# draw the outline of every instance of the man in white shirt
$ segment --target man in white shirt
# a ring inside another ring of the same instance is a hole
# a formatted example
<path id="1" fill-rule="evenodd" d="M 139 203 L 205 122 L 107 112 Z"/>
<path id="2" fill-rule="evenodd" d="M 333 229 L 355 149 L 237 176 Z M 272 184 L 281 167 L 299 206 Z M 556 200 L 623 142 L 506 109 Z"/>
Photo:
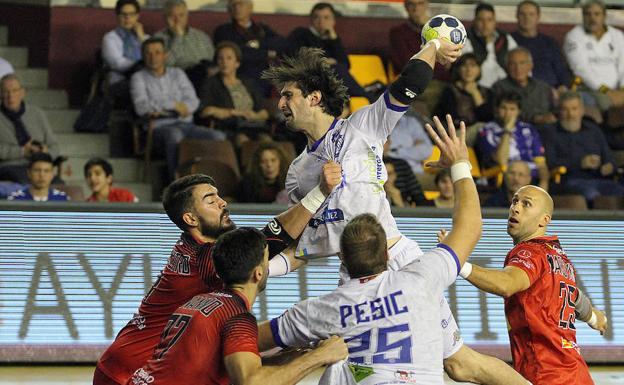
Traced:
<path id="1" fill-rule="evenodd" d="M 316 186 L 310 183 L 318 176 L 324 163 L 331 160 L 341 163 L 344 181 L 330 194 L 302 234 L 296 253 L 303 258 L 314 258 L 335 255 L 340 251 L 340 236 L 346 224 L 360 213 L 373 213 L 384 228 L 389 250 L 389 269 L 398 270 L 423 254 L 416 242 L 401 235 L 392 214 L 383 187 L 388 175 L 382 160 L 384 142 L 412 101 L 424 90 L 431 79 L 436 60 L 442 64 L 453 62 L 460 55 L 461 47 L 448 42 L 435 40 L 425 45 L 408 63 L 399 77 L 376 102 L 357 111 L 347 119 L 338 119 L 348 98 L 347 91 L 319 49 L 303 48 L 297 57 L 285 58 L 282 64 L 266 70 L 263 77 L 273 82 L 280 91 L 281 97 L 278 105 L 291 129 L 304 132 L 308 138 L 308 146 L 290 166 L 287 177 L 286 188 L 291 204 L 295 204 Z M 451 372 L 490 374 L 486 369 L 481 370 L 489 357 L 481 355 L 464 346 L 455 321 L 443 295 L 438 300 L 440 320 L 446 324 L 444 354 Z M 348 273 L 343 271 L 342 280 L 348 279 Z M 272 274 L 279 270 L 271 265 Z M 463 372 L 464 366 L 472 369 Z M 289 270 L 287 265 L 282 274 Z"/>
<path id="2" fill-rule="evenodd" d="M 474 53 L 481 67 L 481 77 L 479 81 L 479 85 L 489 88 L 497 81 L 506 77 L 505 64 L 505 58 L 508 52 L 517 46 L 517 44 L 511 35 L 497 28 L 494 7 L 487 3 L 481 3 L 478 4 L 475 10 L 475 15 L 472 27 L 468 30 L 468 38 L 462 53 Z"/>
<path id="3" fill-rule="evenodd" d="M 449 135 L 439 120 L 435 119 L 437 133 L 428 125 L 428 130 L 442 154 L 437 166 L 444 168 L 450 167 L 456 197 L 451 234 L 438 246 L 397 271 L 388 270 L 387 240 L 383 227 L 373 214 L 359 214 L 346 226 L 340 240 L 342 261 L 352 278 L 328 295 L 303 301 L 279 317 L 259 326 L 259 348 L 264 350 L 279 346 L 305 347 L 330 335 L 342 336 L 349 347 L 349 363 L 356 372 L 356 382 L 362 385 L 386 383 L 420 383 L 434 385 L 443 385 L 444 324 L 440 322 L 441 316 L 439 302 L 445 288 L 451 285 L 479 239 L 481 232 L 481 218 L 478 194 L 470 172 L 465 136 L 465 126 L 461 123 L 459 136 L 456 134 L 452 119 L 448 116 Z M 497 374 L 505 384 L 526 384 L 526 381 L 512 371 L 508 377 L 504 371 Z M 343 385 L 352 383 L 347 375 L 337 379 L 330 373 L 320 382 Z M 348 368 L 344 365 L 335 370 L 348 374 Z M 471 381 L 477 379 L 473 377 L 464 379 Z"/>
<path id="4" fill-rule="evenodd" d="M 615 27 L 611 27 L 606 24 L 606 6 L 598 0 L 593 0 L 584 4 L 582 9 L 583 15 L 583 25 L 576 26 L 566 34 L 564 41 L 564 52 L 571 69 L 575 76 L 579 77 L 583 85 L 579 90 L 588 91 L 593 98 L 584 97 L 584 103 L 591 105 L 596 105 L 603 111 L 612 106 L 620 106 L 624 105 L 624 55 L 624 33 Z"/>

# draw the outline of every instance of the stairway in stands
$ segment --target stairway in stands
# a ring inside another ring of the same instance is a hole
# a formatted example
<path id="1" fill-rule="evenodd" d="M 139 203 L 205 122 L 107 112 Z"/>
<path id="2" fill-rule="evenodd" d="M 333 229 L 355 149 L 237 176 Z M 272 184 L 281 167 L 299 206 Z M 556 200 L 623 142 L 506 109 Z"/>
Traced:
<path id="1" fill-rule="evenodd" d="M 71 170 L 71 174 L 62 176 L 67 184 L 82 186 L 85 198 L 89 192 L 84 180 L 83 171 L 84 165 L 89 158 L 97 156 L 108 159 L 113 166 L 115 185 L 132 190 L 142 202 L 148 202 L 152 200 L 152 189 L 149 183 L 141 183 L 142 171 L 142 161 L 134 158 L 109 158 L 109 135 L 103 134 L 73 133 L 73 125 L 79 113 L 79 110 L 69 109 L 67 93 L 63 90 L 48 89 L 48 71 L 44 68 L 28 68 L 28 49 L 24 47 L 18 47 L 8 46 L 8 36 L 10 32 L 6 26 L 0 26 L 0 56 L 12 64 L 26 89 L 26 102 L 41 107 L 45 111 L 54 132 L 60 145 L 60 154 L 68 157 L 69 161 L 65 165 L 65 170 Z"/>

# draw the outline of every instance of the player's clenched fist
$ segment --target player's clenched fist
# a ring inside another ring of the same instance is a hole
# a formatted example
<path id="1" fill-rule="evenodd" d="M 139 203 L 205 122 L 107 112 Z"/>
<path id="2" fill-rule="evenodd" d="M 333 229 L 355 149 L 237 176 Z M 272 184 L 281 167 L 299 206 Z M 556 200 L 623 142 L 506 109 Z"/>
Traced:
<path id="1" fill-rule="evenodd" d="M 323 165 L 323 167 L 320 179 L 320 188 L 324 195 L 328 196 L 334 188 L 340 184 L 342 179 L 342 169 L 339 163 L 333 161 L 329 161 Z"/>
<path id="2" fill-rule="evenodd" d="M 348 356 L 348 346 L 344 341 L 342 337 L 332 336 L 325 340 L 321 341 L 313 353 L 319 354 L 323 358 L 324 364 L 328 365 L 347 358 Z"/>

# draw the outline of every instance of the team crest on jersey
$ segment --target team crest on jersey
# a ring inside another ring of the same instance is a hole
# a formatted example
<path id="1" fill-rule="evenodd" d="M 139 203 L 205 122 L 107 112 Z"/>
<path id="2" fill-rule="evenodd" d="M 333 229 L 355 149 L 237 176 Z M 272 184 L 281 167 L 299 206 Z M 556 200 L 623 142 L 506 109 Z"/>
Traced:
<path id="1" fill-rule="evenodd" d="M 562 348 L 565 349 L 573 349 L 580 353 L 580 349 L 575 341 L 570 341 L 562 337 L 561 336 Z"/>
<path id="2" fill-rule="evenodd" d="M 416 376 L 417 376 L 416 372 L 412 371 L 404 370 L 397 370 L 394 375 L 398 380 L 403 381 L 409 383 L 416 383 Z"/>

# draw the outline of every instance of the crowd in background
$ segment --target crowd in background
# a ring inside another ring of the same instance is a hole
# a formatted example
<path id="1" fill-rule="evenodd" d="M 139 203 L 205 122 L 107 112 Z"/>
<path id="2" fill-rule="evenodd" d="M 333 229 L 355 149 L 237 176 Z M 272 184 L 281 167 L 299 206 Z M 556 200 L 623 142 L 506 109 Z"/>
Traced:
<path id="1" fill-rule="evenodd" d="M 495 7 L 487 3 L 477 3 L 462 57 L 451 66 L 436 66 L 433 83 L 397 124 L 383 151 L 389 181 L 384 185 L 390 203 L 398 207 L 453 207 L 452 187 L 448 173 L 431 174 L 422 166 L 435 150 L 423 127 L 433 115 L 451 114 L 456 122 L 464 121 L 468 128 L 468 143 L 474 152 L 480 188 L 485 206 L 506 207 L 514 191 L 525 184 L 535 184 L 555 194 L 581 195 L 590 208 L 600 196 L 624 197 L 620 166 L 613 152 L 624 149 L 624 33 L 606 23 L 606 7 L 599 1 L 588 1 L 582 6 L 583 23 L 568 32 L 561 47 L 556 40 L 540 32 L 540 5 L 529 0 L 517 4 L 517 27 L 511 34 L 497 27 Z M 285 203 L 284 182 L 290 160 L 306 146 L 306 138 L 288 131 L 276 106 L 280 93 L 262 78 L 262 71 L 302 47 L 320 47 L 351 94 L 373 101 L 380 95 L 374 85 L 359 84 L 352 75 L 346 48 L 336 31 L 339 15 L 330 3 L 316 3 L 311 10 L 309 25 L 296 28 L 287 36 L 281 36 L 267 25 L 254 21 L 252 0 L 228 0 L 230 21 L 215 28 L 213 36 L 189 25 L 189 11 L 184 0 L 168 0 L 163 8 L 165 24 L 161 30 L 149 35 L 140 22 L 140 4 L 135 0 L 118 0 L 115 7 L 117 27 L 102 37 L 101 56 L 106 78 L 101 87 L 112 108 L 128 110 L 152 136 L 154 153 L 165 159 L 167 181 L 180 176 L 180 143 L 186 139 L 218 141 L 231 145 L 238 159 L 236 177 L 240 186 L 229 200 L 242 202 Z M 43 111 L 24 101 L 25 89 L 10 63 L 0 58 L 2 101 L 0 111 L 0 194 L 14 200 L 67 200 L 58 174 L 53 173 L 65 160 Z M 405 0 L 408 19 L 389 30 L 389 66 L 396 74 L 421 46 L 421 30 L 430 16 L 428 0 Z M 92 193 L 87 200 L 137 202 L 133 193 L 113 186 L 113 169 L 108 161 L 94 157 L 84 167 L 85 180 Z M 346 104 L 342 118 L 352 113 Z"/>

